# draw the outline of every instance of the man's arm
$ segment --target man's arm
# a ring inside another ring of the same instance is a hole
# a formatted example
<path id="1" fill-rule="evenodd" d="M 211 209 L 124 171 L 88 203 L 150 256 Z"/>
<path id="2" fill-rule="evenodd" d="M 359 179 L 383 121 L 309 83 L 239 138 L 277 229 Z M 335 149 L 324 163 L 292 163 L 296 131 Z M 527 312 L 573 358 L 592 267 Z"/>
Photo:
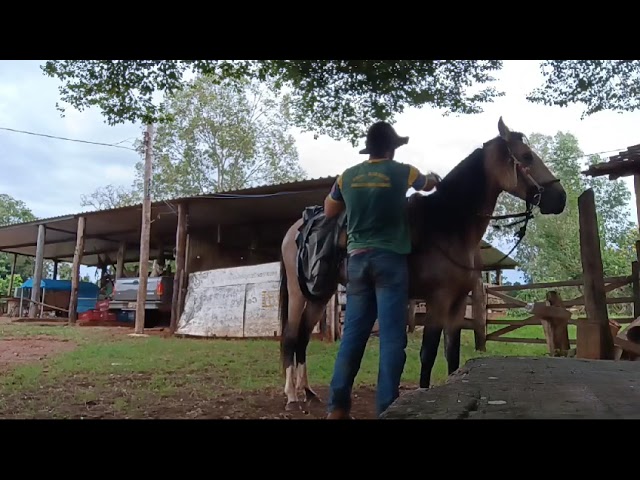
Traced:
<path id="1" fill-rule="evenodd" d="M 324 203 L 324 213 L 327 218 L 331 218 L 341 213 L 345 206 L 341 191 L 342 180 L 342 176 L 339 176 L 336 180 L 330 192 L 326 197 Z"/>
<path id="2" fill-rule="evenodd" d="M 418 169 L 412 166 L 409 166 L 409 170 L 408 187 L 412 187 L 417 191 L 424 191 L 426 192 L 430 191 L 440 183 L 441 179 L 437 174 L 433 173 L 426 174 L 422 174 Z"/>

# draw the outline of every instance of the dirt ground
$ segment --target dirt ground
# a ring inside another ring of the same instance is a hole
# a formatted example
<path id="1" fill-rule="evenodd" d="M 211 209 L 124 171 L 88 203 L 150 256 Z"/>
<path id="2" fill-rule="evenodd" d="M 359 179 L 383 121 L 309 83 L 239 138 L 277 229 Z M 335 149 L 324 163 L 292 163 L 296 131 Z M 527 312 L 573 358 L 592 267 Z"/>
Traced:
<path id="1" fill-rule="evenodd" d="M 300 410 L 284 411 L 285 397 L 281 388 L 247 392 L 234 392 L 217 391 L 214 397 L 206 397 L 202 395 L 191 396 L 178 392 L 158 398 L 135 398 L 136 385 L 148 380 L 145 373 L 113 375 L 100 385 L 89 383 L 86 378 L 73 376 L 65 380 L 64 384 L 42 385 L 38 391 L 31 394 L 20 391 L 12 392 L 0 397 L 0 418 L 80 418 L 89 419 L 138 418 L 187 419 L 321 419 L 326 417 L 327 386 L 313 386 L 322 402 L 300 403 Z M 25 338 L 9 337 L 0 339 L 0 374 L 8 368 L 27 363 L 38 363 L 52 356 L 73 350 L 76 346 L 72 341 L 44 336 Z M 352 415 L 357 419 L 375 419 L 375 387 L 361 387 L 354 390 Z M 105 328 L 105 335 L 121 336 L 132 333 L 131 329 Z M 149 333 L 153 335 L 165 335 L 161 329 Z M 405 386 L 403 390 L 410 390 L 415 387 Z"/>
<path id="2" fill-rule="evenodd" d="M 44 336 L 42 337 L 18 338 L 6 338 L 0 339 L 0 369 L 5 367 L 23 363 L 28 363 L 41 360 L 53 355 L 73 350 L 76 345 L 66 339 L 54 339 Z"/>

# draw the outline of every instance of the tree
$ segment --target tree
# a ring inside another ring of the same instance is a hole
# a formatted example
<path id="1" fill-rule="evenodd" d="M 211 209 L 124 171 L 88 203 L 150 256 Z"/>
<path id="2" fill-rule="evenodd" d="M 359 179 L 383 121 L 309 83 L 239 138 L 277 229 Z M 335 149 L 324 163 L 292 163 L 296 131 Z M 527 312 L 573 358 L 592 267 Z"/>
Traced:
<path id="1" fill-rule="evenodd" d="M 305 174 L 300 165 L 294 137 L 288 132 L 291 126 L 289 97 L 276 98 L 271 90 L 254 82 L 239 82 L 235 84 L 216 84 L 207 77 L 200 76 L 189 82 L 187 88 L 172 95 L 164 101 L 163 110 L 171 114 L 172 122 L 159 125 L 154 140 L 153 180 L 151 190 L 153 201 L 249 187 L 254 185 L 280 183 L 302 179 Z M 143 184 L 143 161 L 136 164 L 136 178 L 130 190 L 108 186 L 83 197 L 83 205 L 90 205 L 96 208 L 111 208 L 139 203 Z M 140 140 L 135 146 L 143 158 L 144 148 Z"/>
<path id="2" fill-rule="evenodd" d="M 245 60 L 238 61 L 212 60 L 197 61 L 153 60 L 49 60 L 41 67 L 45 74 L 62 82 L 60 89 L 61 99 L 80 111 L 92 106 L 98 107 L 110 125 L 126 122 L 163 123 L 171 120 L 171 114 L 165 108 L 167 104 L 157 105 L 152 101 L 155 93 L 171 95 L 185 89 L 184 75 L 188 73 L 203 74 L 216 83 L 258 80 L 271 83 L 276 92 L 290 91 L 291 97 L 291 111 L 294 124 L 303 130 L 328 135 L 337 140 L 348 139 L 355 145 L 365 133 L 365 128 L 374 120 L 391 120 L 407 107 L 429 106 L 445 109 L 445 113 L 482 113 L 481 105 L 504 94 L 490 86 L 471 92 L 472 87 L 481 87 L 495 80 L 490 74 L 502 68 L 502 61 L 446 60 Z M 58 109 L 64 114 L 64 107 L 57 104 Z"/>
<path id="3" fill-rule="evenodd" d="M 585 106 L 582 118 L 604 110 L 635 111 L 640 107 L 640 60 L 548 60 L 541 63 L 541 69 L 545 80 L 544 85 L 530 93 L 526 98 L 531 102 L 560 107 L 578 103 Z"/>
<path id="4" fill-rule="evenodd" d="M 606 178 L 586 178 L 581 173 L 583 167 L 580 160 L 584 155 L 575 136 L 569 133 L 558 132 L 554 137 L 533 133 L 529 138 L 532 147 L 560 179 L 567 193 L 567 207 L 561 215 L 544 216 L 538 215 L 529 223 L 526 235 L 518 247 L 514 256 L 528 282 L 558 281 L 581 278 L 582 272 L 579 238 L 579 226 L 578 197 L 586 188 L 593 188 L 595 194 L 601 241 L 604 272 L 605 276 L 629 275 L 635 239 L 635 225 L 627 218 L 626 211 L 631 194 L 622 180 L 611 181 Z M 502 193 L 496 208 L 496 215 L 523 210 L 522 202 L 509 195 Z M 495 230 L 489 228 L 486 240 L 491 241 L 499 238 L 512 241 L 513 229 Z M 596 154 L 586 161 L 590 163 L 602 161 Z"/>
<path id="5" fill-rule="evenodd" d="M 9 195 L 5 194 L 0 194 L 0 226 L 4 226 L 13 224 L 27 222 L 36 220 L 36 217 L 23 201 L 15 199 Z"/>
<path id="6" fill-rule="evenodd" d="M 233 190 L 258 185 L 288 182 L 303 179 L 305 174 L 299 165 L 299 159 L 293 136 L 289 132 L 291 121 L 289 111 L 290 100 L 288 95 L 279 100 L 268 90 L 255 83 L 244 82 L 240 85 L 216 84 L 206 77 L 200 76 L 188 84 L 188 88 L 173 95 L 165 101 L 163 108 L 174 120 L 170 123 L 159 125 L 154 141 L 154 165 L 152 189 L 152 198 L 156 200 L 203 194 L 210 192 Z M 143 164 L 141 160 L 136 166 L 135 190 L 141 191 L 143 186 Z M 143 142 L 138 142 L 137 149 L 144 155 Z"/>
<path id="7" fill-rule="evenodd" d="M 115 186 L 110 184 L 103 187 L 99 188 L 89 195 L 81 195 L 80 203 L 82 207 L 91 207 L 97 210 L 110 209 L 128 206 L 137 204 L 141 202 L 141 198 L 140 191 L 132 190 L 126 188 L 122 186 Z"/>
<path id="8" fill-rule="evenodd" d="M 14 198 L 6 194 L 0 194 L 0 226 L 4 226 L 13 224 L 33 221 L 37 219 L 36 217 L 23 201 Z M 34 266 L 34 262 L 31 257 L 19 256 L 16 265 L 14 283 L 16 285 L 32 275 Z M 0 286 L 0 295 L 6 294 L 6 288 L 8 288 L 10 274 L 14 256 L 0 251 L 0 278 L 6 279 L 6 286 Z"/>

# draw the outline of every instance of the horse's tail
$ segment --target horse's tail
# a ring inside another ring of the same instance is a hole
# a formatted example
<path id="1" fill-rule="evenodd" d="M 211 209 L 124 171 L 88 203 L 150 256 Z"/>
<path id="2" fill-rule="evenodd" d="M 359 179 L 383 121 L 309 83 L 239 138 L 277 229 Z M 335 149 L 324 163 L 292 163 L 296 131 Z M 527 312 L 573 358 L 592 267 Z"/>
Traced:
<path id="1" fill-rule="evenodd" d="M 280 333 L 280 353 L 281 363 L 284 373 L 284 348 L 285 332 L 288 322 L 288 310 L 289 298 L 287 286 L 287 278 L 284 260 L 281 254 L 280 261 L 280 276 L 279 299 L 279 318 L 281 335 Z"/>

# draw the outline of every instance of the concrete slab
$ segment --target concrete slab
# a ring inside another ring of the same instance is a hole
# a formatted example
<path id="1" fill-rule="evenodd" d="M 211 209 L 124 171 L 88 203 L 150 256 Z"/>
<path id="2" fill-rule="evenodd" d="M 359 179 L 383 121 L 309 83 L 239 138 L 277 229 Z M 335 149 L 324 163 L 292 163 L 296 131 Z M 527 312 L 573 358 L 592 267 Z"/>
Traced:
<path id="1" fill-rule="evenodd" d="M 402 396 L 382 415 L 382 419 L 585 419 L 589 418 L 610 419 L 640 419 L 640 362 L 622 361 L 600 361 L 569 358 L 537 357 L 486 357 L 469 360 L 445 385 L 426 390 L 418 390 L 406 393 Z"/>

